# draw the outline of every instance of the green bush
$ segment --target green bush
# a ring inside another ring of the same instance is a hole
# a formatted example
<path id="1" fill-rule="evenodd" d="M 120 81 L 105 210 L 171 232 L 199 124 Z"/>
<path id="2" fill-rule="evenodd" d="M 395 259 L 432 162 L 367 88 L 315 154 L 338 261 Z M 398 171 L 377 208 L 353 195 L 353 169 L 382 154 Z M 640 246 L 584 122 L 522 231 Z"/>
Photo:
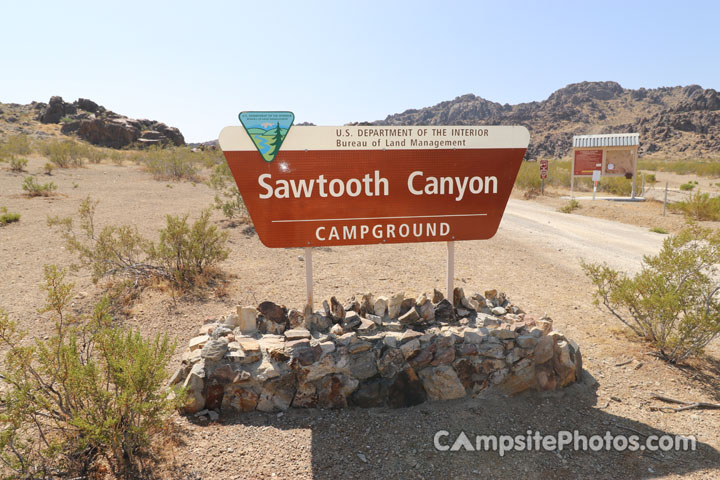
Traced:
<path id="1" fill-rule="evenodd" d="M 681 213 L 693 220 L 701 221 L 706 220 L 713 221 L 720 220 L 720 197 L 710 197 L 709 193 L 704 193 L 697 191 L 689 196 L 686 200 L 674 202 L 669 205 L 670 210 Z"/>
<path id="2" fill-rule="evenodd" d="M 101 149 L 89 146 L 84 149 L 83 155 L 90 163 L 95 164 L 99 164 L 103 159 L 107 157 L 106 153 Z"/>
<path id="3" fill-rule="evenodd" d="M 223 161 L 215 167 L 209 179 L 208 184 L 216 191 L 214 207 L 222 211 L 225 216 L 229 219 L 238 219 L 242 222 L 248 222 L 249 218 L 247 209 L 237 187 L 231 172 L 227 163 Z"/>
<path id="4" fill-rule="evenodd" d="M 94 215 L 97 204 L 88 197 L 81 204 L 79 211 L 80 232 L 75 232 L 72 218 L 48 218 L 48 225 L 60 227 L 69 250 L 79 255 L 81 266 L 89 268 L 95 282 L 104 277 L 129 277 L 137 280 L 160 279 L 170 282 L 173 286 L 185 289 L 201 284 L 213 275 L 216 264 L 228 258 L 229 252 L 226 248 L 228 234 L 217 230 L 217 226 L 211 225 L 209 211 L 202 212 L 201 217 L 190 226 L 187 221 L 188 217 L 166 216 L 167 226 L 159 232 L 160 240 L 157 245 L 141 236 L 135 226 L 106 226 L 98 232 L 95 225 Z"/>
<path id="5" fill-rule="evenodd" d="M 24 172 L 26 167 L 28 163 L 27 159 L 17 157 L 13 155 L 9 157 L 10 170 L 14 172 Z"/>
<path id="6" fill-rule="evenodd" d="M 670 233 L 666 230 L 660 227 L 652 227 L 650 230 L 651 232 L 661 234 L 667 234 Z"/>
<path id="7" fill-rule="evenodd" d="M 570 187 L 570 174 L 571 162 L 557 159 L 550 159 L 548 163 L 548 176 L 545 182 L 545 186 L 566 187 Z M 515 182 L 515 186 L 522 189 L 540 189 L 541 183 L 539 168 L 539 162 L 524 162 L 522 164 Z"/>
<path id="8" fill-rule="evenodd" d="M 690 191 L 694 189 L 695 188 L 695 184 L 691 183 L 685 183 L 680 185 L 680 190 L 683 191 Z"/>
<path id="9" fill-rule="evenodd" d="M 197 220 L 191 226 L 187 223 L 188 215 L 181 217 L 168 215 L 166 219 L 167 227 L 161 230 L 159 243 L 152 250 L 150 256 L 157 261 L 163 270 L 171 275 L 175 284 L 182 286 L 190 286 L 201 282 L 204 274 L 217 263 L 228 258 L 229 252 L 225 247 L 228 236 L 227 232 L 219 232 L 216 226 L 210 223 L 210 212 L 206 209 Z"/>
<path id="10" fill-rule="evenodd" d="M 193 157 L 193 153 L 187 148 L 168 148 L 152 147 L 137 157 L 138 161 L 144 163 L 148 171 L 152 174 L 155 179 L 162 180 L 172 180 L 177 181 L 184 180 L 197 181 L 198 170 L 195 164 L 196 158 Z"/>
<path id="11" fill-rule="evenodd" d="M 47 197 L 48 196 L 54 195 L 55 191 L 58 187 L 52 182 L 50 182 L 43 184 L 35 181 L 34 177 L 29 176 L 24 179 L 22 188 L 26 193 L 29 197 L 43 196 Z"/>
<path id="12" fill-rule="evenodd" d="M 112 325 L 106 299 L 97 304 L 92 314 L 78 317 L 72 314 L 73 285 L 65 282 L 65 272 L 54 266 L 45 266 L 45 287 L 47 303 L 40 313 L 49 313 L 54 324 L 54 332 L 51 337 L 31 343 L 23 341 L 24 332 L 0 309 L 0 343 L 6 352 L 5 370 L 1 374 L 5 386 L 0 392 L 0 456 L 5 466 L 13 472 L 12 478 L 88 478 L 96 469 L 100 460 L 104 460 L 116 477 L 136 478 L 147 474 L 140 459 L 147 455 L 152 438 L 161 435 L 168 416 L 183 403 L 183 391 L 164 389 L 168 365 L 175 347 L 165 335 L 146 341 L 138 332 Z"/>
<path id="13" fill-rule="evenodd" d="M 596 288 L 596 303 L 601 302 L 614 316 L 640 336 L 651 342 L 660 357 L 674 363 L 683 361 L 690 356 L 700 354 L 705 346 L 720 334 L 720 236 L 720 232 L 692 225 L 679 233 L 664 240 L 663 247 L 658 256 L 644 256 L 640 273 L 632 277 L 612 269 L 604 264 L 582 264 L 583 269 Z"/>
<path id="14" fill-rule="evenodd" d="M 72 140 L 55 140 L 46 142 L 43 146 L 43 152 L 46 157 L 59 168 L 65 168 L 82 167 L 85 153 L 85 147 Z"/>
<path id="15" fill-rule="evenodd" d="M 18 222 L 20 218 L 20 214 L 14 213 L 9 212 L 7 208 L 3 206 L 4 207 L 0 207 L 0 227 L 10 223 Z"/>
<path id="16" fill-rule="evenodd" d="M 8 156 L 17 155 L 22 156 L 30 154 L 32 150 L 29 138 L 27 135 L 14 135 L 8 137 L 6 141 L 0 146 L 0 152 L 1 152 Z"/>
<path id="17" fill-rule="evenodd" d="M 645 178 L 646 183 L 653 185 L 657 183 L 657 181 L 656 174 L 647 174 L 646 173 Z"/>
<path id="18" fill-rule="evenodd" d="M 632 192 L 632 179 L 627 179 L 623 177 L 608 177 L 601 179 L 598 186 L 598 190 L 621 196 L 629 196 Z"/>
<path id="19" fill-rule="evenodd" d="M 54 170 L 55 166 L 52 162 L 46 162 L 44 166 L 44 171 L 46 175 L 52 175 L 52 171 Z"/>
<path id="20" fill-rule="evenodd" d="M 558 209 L 559 212 L 564 213 L 571 213 L 575 210 L 576 210 L 582 207 L 581 206 L 579 202 L 575 199 L 570 199 L 566 204 Z"/>
<path id="21" fill-rule="evenodd" d="M 655 159 L 647 159 L 643 158 L 638 160 L 638 168 L 643 170 L 671 172 L 678 174 L 692 174 L 700 176 L 712 177 L 716 177 L 720 176 L 720 163 L 715 159 L 684 160 L 668 159 L 661 160 Z"/>

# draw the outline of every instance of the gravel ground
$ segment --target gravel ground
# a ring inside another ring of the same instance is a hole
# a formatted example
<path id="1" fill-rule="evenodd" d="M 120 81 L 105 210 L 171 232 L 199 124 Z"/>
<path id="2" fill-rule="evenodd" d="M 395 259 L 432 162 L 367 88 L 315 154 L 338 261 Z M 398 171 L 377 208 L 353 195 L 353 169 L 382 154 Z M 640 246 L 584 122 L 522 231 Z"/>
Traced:
<path id="1" fill-rule="evenodd" d="M 535 202 L 512 201 L 497 235 L 489 241 L 456 244 L 456 283 L 468 293 L 497 288 L 530 313 L 552 316 L 556 328 L 580 343 L 587 373 L 583 383 L 550 396 L 529 393 L 510 398 L 492 396 L 399 409 L 291 410 L 280 415 L 259 413 L 222 417 L 216 424 L 192 417 L 174 416 L 179 442 L 166 447 L 172 459 L 158 474 L 165 478 L 567 478 L 720 478 L 720 411 L 692 411 L 673 414 L 651 411 L 653 391 L 684 400 L 720 401 L 718 382 L 720 354 L 716 343 L 701 370 L 681 371 L 648 356 L 646 347 L 619 329 L 619 324 L 607 313 L 592 306 L 590 282 L 582 275 L 578 260 L 607 261 L 620 268 L 637 270 L 642 254 L 656 252 L 663 237 L 638 227 L 554 212 L 561 199 L 549 197 Z M 22 176 L 0 169 L 0 204 L 23 215 L 20 222 L 0 228 L 0 304 L 35 337 L 51 331 L 46 318 L 36 313 L 43 301 L 40 285 L 43 263 L 70 264 L 73 260 L 56 232 L 46 226 L 46 215 L 72 215 L 86 194 L 101 200 L 97 210 L 97 224 L 132 223 L 150 238 L 164 225 L 164 215 L 189 212 L 194 217 L 212 202 L 213 192 L 202 184 L 158 182 L 135 166 L 98 165 L 37 177 L 58 184 L 58 197 L 28 199 L 21 194 Z M 227 293 L 209 291 L 205 297 L 171 299 L 167 292 L 146 289 L 125 322 L 149 335 L 164 331 L 176 337 L 182 348 L 204 320 L 229 313 L 235 304 L 272 300 L 297 309 L 305 299 L 303 251 L 296 249 L 268 249 L 241 228 L 229 228 L 231 256 L 221 267 L 230 275 Z M 428 292 L 445 287 L 445 244 L 438 243 L 317 249 L 314 254 L 315 296 L 318 300 L 334 295 L 341 299 L 362 292 L 381 294 Z M 547 433 L 577 429 L 586 436 L 603 432 L 696 435 L 700 444 L 696 452 L 511 452 L 502 457 L 494 452 L 438 452 L 432 445 L 436 430 L 447 430 L 453 440 L 462 429 L 470 436 L 494 433 L 521 435 L 529 429 Z M 102 291 L 83 270 L 70 275 L 77 287 L 76 309 L 87 309 Z M 626 206 L 607 201 L 595 215 L 633 223 L 635 213 Z M 40 173 L 45 159 L 31 158 L 29 172 Z M 180 348 L 173 365 L 179 364 Z M 226 225 L 216 213 L 216 222 Z"/>

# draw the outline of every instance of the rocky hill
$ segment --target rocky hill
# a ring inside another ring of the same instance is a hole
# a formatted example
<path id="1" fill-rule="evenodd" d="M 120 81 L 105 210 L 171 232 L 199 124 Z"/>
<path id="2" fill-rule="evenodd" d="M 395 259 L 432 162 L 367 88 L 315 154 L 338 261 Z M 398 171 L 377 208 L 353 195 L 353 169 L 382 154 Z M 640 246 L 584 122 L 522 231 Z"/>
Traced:
<path id="1" fill-rule="evenodd" d="M 0 104 L 0 136 L 11 134 L 27 134 L 39 136 L 69 135 L 78 137 L 95 145 L 114 148 L 133 147 L 144 147 L 157 144 L 173 144 L 179 146 L 185 144 L 184 137 L 178 129 L 157 121 L 144 119 L 133 119 L 113 112 L 90 100 L 81 98 L 72 103 L 65 102 L 60 96 L 53 96 L 48 103 L 33 102 L 29 105 L 7 104 Z"/>
<path id="2" fill-rule="evenodd" d="M 720 94 L 712 89 L 704 89 L 697 85 L 632 90 L 624 88 L 616 82 L 583 82 L 569 85 L 551 94 L 546 100 L 514 105 L 496 103 L 471 94 L 464 95 L 426 108 L 408 110 L 371 123 L 381 125 L 450 124 L 524 125 L 531 131 L 531 141 L 526 158 L 561 157 L 569 154 L 573 135 L 630 132 L 640 133 L 642 154 L 671 157 L 720 157 Z"/>

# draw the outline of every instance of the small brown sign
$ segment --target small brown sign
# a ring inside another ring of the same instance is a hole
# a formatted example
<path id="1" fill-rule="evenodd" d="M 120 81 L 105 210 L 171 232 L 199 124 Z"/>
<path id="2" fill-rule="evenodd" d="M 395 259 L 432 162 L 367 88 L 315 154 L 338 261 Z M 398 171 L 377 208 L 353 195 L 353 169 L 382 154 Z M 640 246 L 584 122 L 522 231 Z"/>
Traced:
<path id="1" fill-rule="evenodd" d="M 282 146 L 272 162 L 264 161 L 243 127 L 227 127 L 220 134 L 219 141 L 260 239 L 267 247 L 296 247 L 488 239 L 496 233 L 529 141 L 528 131 L 523 127 L 444 126 L 420 127 L 316 127 L 294 126 L 288 133 Z"/>

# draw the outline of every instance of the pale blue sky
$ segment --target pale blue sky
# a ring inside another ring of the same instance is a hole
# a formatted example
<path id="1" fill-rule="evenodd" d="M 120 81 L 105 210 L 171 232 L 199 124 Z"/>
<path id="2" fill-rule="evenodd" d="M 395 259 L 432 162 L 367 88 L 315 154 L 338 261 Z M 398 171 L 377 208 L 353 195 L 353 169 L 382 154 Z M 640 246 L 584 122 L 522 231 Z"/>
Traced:
<path id="1" fill-rule="evenodd" d="M 720 8 L 716 2 L 612 1 L 581 2 L 541 1 L 285 1 L 241 2 L 66 1 L 38 2 L 27 0 L 0 2 L 0 103 L 47 101 L 51 95 L 60 95 L 68 102 L 84 96 L 127 116 L 160 120 L 180 128 L 188 141 L 211 140 L 225 125 L 240 125 L 236 115 L 243 110 L 291 110 L 297 122 L 310 121 L 320 125 L 338 125 L 353 121 L 375 120 L 409 108 L 422 108 L 469 92 L 503 104 L 541 100 L 566 84 L 586 80 L 613 80 L 628 88 L 697 84 L 720 90 Z"/>

